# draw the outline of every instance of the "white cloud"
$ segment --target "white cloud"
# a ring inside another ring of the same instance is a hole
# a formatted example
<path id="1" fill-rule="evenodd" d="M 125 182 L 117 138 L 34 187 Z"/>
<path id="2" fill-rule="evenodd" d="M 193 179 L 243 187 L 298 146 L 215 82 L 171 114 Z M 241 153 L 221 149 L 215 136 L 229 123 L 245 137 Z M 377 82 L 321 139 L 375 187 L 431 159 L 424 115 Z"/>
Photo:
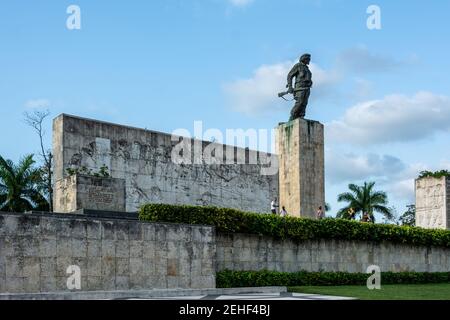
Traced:
<path id="1" fill-rule="evenodd" d="M 255 70 L 251 78 L 244 79 L 240 79 L 224 85 L 224 90 L 227 95 L 234 110 L 250 115 L 255 115 L 273 110 L 279 110 L 286 107 L 277 95 L 281 91 L 285 90 L 287 75 L 295 63 L 291 61 L 287 61 L 271 65 L 265 65 L 261 66 Z M 339 81 L 339 76 L 335 73 L 324 70 L 315 64 L 311 64 L 310 68 L 313 74 L 313 88 L 316 99 L 327 94 L 330 87 Z"/>
<path id="2" fill-rule="evenodd" d="M 405 63 L 396 60 L 390 57 L 370 52 L 368 48 L 364 46 L 357 46 L 359 47 L 350 48 L 342 52 L 337 56 L 336 63 L 336 67 L 341 70 L 347 72 L 352 72 L 358 74 L 363 74 L 375 72 L 381 72 L 390 71 L 399 67 Z"/>
<path id="3" fill-rule="evenodd" d="M 229 3 L 234 6 L 239 7 L 244 7 L 252 3 L 255 0 L 228 0 Z"/>
<path id="4" fill-rule="evenodd" d="M 389 155 L 368 154 L 358 155 L 350 153 L 344 154 L 336 152 L 336 150 L 327 150 L 326 155 L 326 181 L 332 185 L 345 185 L 351 183 L 361 184 L 365 181 L 376 181 L 376 190 L 382 190 L 387 192 L 390 203 L 397 203 L 401 202 L 408 203 L 414 203 L 415 199 L 415 180 L 421 171 L 431 169 L 427 166 L 420 163 L 406 164 L 399 158 Z"/>
<path id="5" fill-rule="evenodd" d="M 366 155 L 358 155 L 351 153 L 340 153 L 330 150 L 326 154 L 326 169 L 327 179 L 332 183 L 337 183 L 357 181 L 366 181 L 371 179 L 380 178 L 395 174 L 405 169 L 405 164 L 399 159 L 390 155 L 379 155 L 371 153 Z"/>
<path id="6" fill-rule="evenodd" d="M 411 178 L 409 179 L 405 179 L 393 182 L 389 187 L 389 191 L 393 196 L 394 198 L 399 199 L 406 199 L 410 202 L 414 203 L 415 187 L 415 178 Z"/>
<path id="7" fill-rule="evenodd" d="M 421 163 L 414 163 L 409 165 L 403 170 L 394 175 L 389 177 L 385 184 L 388 192 L 393 199 L 397 199 L 406 200 L 406 202 L 413 203 L 415 202 L 415 179 L 418 177 L 420 172 L 428 169 L 428 166 Z"/>
<path id="8" fill-rule="evenodd" d="M 42 109 L 49 108 L 50 106 L 50 101 L 47 99 L 31 99 L 25 102 L 25 106 L 26 108 L 35 109 Z"/>
<path id="9" fill-rule="evenodd" d="M 338 142 L 362 144 L 371 143 L 383 143 L 401 141 L 411 141 L 428 137 L 437 132 L 442 131 L 450 130 L 450 98 L 442 95 L 438 95 L 428 92 L 419 92 L 411 97 L 397 94 L 387 96 L 381 100 L 377 100 L 360 103 L 348 109 L 340 120 L 333 121 L 327 125 L 327 138 L 331 141 Z"/>

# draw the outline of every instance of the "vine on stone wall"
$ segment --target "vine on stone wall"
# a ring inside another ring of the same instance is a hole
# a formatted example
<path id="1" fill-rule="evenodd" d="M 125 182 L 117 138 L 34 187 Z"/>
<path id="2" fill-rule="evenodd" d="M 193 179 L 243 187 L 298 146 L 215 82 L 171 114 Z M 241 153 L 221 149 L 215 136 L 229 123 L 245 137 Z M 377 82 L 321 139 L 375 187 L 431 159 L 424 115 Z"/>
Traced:
<path id="1" fill-rule="evenodd" d="M 78 175 L 84 175 L 102 178 L 106 178 L 110 177 L 109 169 L 106 165 L 102 165 L 98 171 L 94 171 L 84 166 L 76 168 L 67 168 L 66 171 L 69 176 Z"/>

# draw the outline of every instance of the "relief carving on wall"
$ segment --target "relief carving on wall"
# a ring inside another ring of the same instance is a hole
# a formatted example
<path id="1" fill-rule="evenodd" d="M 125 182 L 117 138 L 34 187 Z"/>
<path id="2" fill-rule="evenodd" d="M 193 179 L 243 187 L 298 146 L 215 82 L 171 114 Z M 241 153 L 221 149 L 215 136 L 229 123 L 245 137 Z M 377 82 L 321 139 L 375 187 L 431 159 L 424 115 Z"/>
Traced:
<path id="1" fill-rule="evenodd" d="M 246 165 L 240 164 L 206 164 L 203 158 L 200 163 L 194 164 L 177 164 L 171 160 L 173 144 L 164 145 L 159 136 L 151 135 L 151 141 L 146 142 L 121 138 L 113 140 L 97 137 L 84 137 L 84 144 L 74 151 L 67 164 L 71 167 L 85 167 L 94 171 L 105 165 L 108 167 L 112 178 L 126 179 L 126 205 L 127 211 L 135 211 L 145 202 L 162 203 L 184 203 L 238 207 L 249 210 L 263 211 L 273 189 L 275 193 L 277 188 L 271 185 L 273 180 L 269 177 L 260 175 L 261 164 Z"/>
<path id="2" fill-rule="evenodd" d="M 416 192 L 417 196 L 416 203 L 416 225 L 427 228 L 446 228 L 445 204 L 445 193 L 442 184 L 430 184 L 429 180 L 420 181 L 419 179 Z"/>

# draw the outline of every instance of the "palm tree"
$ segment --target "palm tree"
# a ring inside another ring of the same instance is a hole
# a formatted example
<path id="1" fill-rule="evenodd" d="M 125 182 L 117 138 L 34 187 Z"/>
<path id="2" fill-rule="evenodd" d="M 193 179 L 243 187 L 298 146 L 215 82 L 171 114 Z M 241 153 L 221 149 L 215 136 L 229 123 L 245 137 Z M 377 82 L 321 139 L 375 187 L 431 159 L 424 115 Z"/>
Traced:
<path id="1" fill-rule="evenodd" d="M 338 195 L 338 202 L 348 202 L 347 206 L 339 210 L 336 217 L 347 219 L 354 219 L 357 214 L 361 214 L 365 212 L 369 215 L 371 221 L 375 223 L 374 212 L 380 213 L 388 219 L 393 219 L 393 214 L 391 209 L 387 207 L 388 201 L 386 193 L 382 191 L 374 191 L 373 188 L 376 182 L 364 182 L 364 186 L 360 186 L 353 184 L 347 185 L 351 192 L 345 192 Z"/>
<path id="2" fill-rule="evenodd" d="M 48 207 L 48 202 L 41 193 L 43 185 L 42 175 L 40 170 L 33 167 L 34 164 L 33 155 L 26 156 L 16 165 L 10 160 L 6 160 L 0 156 L 0 211 L 18 212 L 22 212 L 34 209 L 39 210 L 46 210 Z"/>

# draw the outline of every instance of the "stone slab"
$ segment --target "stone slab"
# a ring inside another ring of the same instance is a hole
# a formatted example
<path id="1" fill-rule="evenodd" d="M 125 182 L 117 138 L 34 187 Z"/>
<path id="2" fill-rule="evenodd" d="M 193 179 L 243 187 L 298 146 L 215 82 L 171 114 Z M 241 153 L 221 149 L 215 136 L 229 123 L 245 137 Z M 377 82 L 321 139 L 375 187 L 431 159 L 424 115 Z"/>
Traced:
<path id="1" fill-rule="evenodd" d="M 283 293 L 287 292 L 287 287 L 246 287 L 244 288 L 217 288 L 195 289 L 177 289 L 155 290 L 131 290 L 109 291 L 72 292 L 55 292 L 31 294 L 0 294 L 0 300 L 96 300 L 129 299 L 133 298 L 138 299 L 143 299 L 155 297 L 185 297 L 188 299 L 190 297 L 210 295 L 233 295 L 240 294 Z"/>

